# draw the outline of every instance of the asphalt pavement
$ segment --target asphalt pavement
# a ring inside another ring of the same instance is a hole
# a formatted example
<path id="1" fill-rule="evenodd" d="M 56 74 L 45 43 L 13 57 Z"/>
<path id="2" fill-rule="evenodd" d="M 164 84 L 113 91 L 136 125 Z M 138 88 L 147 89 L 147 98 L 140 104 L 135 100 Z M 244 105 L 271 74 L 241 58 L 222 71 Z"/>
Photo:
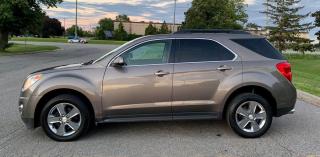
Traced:
<path id="1" fill-rule="evenodd" d="M 30 130 L 26 129 L 20 118 L 17 106 L 19 94 L 24 78 L 30 73 L 40 69 L 63 64 L 76 63 L 88 61 L 99 57 L 118 46 L 104 45 L 92 45 L 49 43 L 31 43 L 35 44 L 56 45 L 62 48 L 58 51 L 23 55 L 5 56 L 0 56 L 0 157 L 78 157 L 154 157 L 233 157 L 242 156 L 246 157 L 267 156 L 281 156 L 285 157 L 290 156 L 303 157 L 305 156 L 316 157 L 320 156 L 320 108 L 299 100 L 296 105 L 296 113 L 292 115 L 288 115 L 278 118 L 274 118 L 273 123 L 269 131 L 263 137 L 255 139 L 245 139 L 238 136 L 230 129 L 225 121 L 184 121 L 162 122 L 126 123 L 105 124 L 92 129 L 89 134 L 74 142 L 59 143 L 52 140 L 45 135 L 41 128 Z"/>

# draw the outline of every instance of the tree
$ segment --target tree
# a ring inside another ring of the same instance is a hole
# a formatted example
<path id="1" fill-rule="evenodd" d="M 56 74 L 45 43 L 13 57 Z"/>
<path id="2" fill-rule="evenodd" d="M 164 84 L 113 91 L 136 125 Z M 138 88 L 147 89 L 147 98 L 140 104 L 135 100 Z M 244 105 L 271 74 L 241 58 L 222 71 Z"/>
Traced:
<path id="1" fill-rule="evenodd" d="M 157 28 L 153 26 L 151 22 L 150 22 L 148 26 L 145 30 L 145 35 L 153 35 L 157 34 Z"/>
<path id="2" fill-rule="evenodd" d="M 17 34 L 26 32 L 28 30 L 33 30 L 37 27 L 41 25 L 41 20 L 44 15 L 44 13 L 42 9 L 41 10 L 41 6 L 51 7 L 55 7 L 57 3 L 61 3 L 63 1 L 61 0 L 1 0 L 0 7 L 0 50 L 4 50 L 4 49 L 8 43 L 8 39 L 9 33 L 12 33 Z"/>
<path id="3" fill-rule="evenodd" d="M 77 26 L 73 25 L 71 27 L 66 30 L 67 35 L 70 36 L 75 36 L 75 27 Z M 83 36 L 84 34 L 84 32 L 82 28 L 78 26 L 77 27 L 77 32 L 78 36 Z"/>
<path id="4" fill-rule="evenodd" d="M 269 29 L 269 40 L 274 43 L 277 48 L 282 52 L 288 49 L 293 49 L 300 52 L 304 54 L 305 51 L 313 50 L 311 40 L 301 37 L 301 34 L 309 31 L 312 27 L 312 23 L 301 23 L 301 19 L 302 20 L 310 15 L 310 13 L 306 14 L 299 14 L 299 11 L 305 7 L 298 5 L 301 0 L 268 0 L 268 3 L 264 3 L 267 9 L 261 13 L 266 14 L 272 24 L 271 26 L 267 26 L 267 29 Z"/>
<path id="5" fill-rule="evenodd" d="M 254 23 L 247 23 L 245 27 L 246 30 L 250 31 L 250 32 L 255 34 L 258 35 L 262 35 L 260 31 L 259 33 L 259 28 L 260 28 L 262 27 Z"/>
<path id="6" fill-rule="evenodd" d="M 246 25 L 246 29 L 251 30 L 257 30 L 262 27 L 260 26 L 255 23 L 247 23 Z"/>
<path id="7" fill-rule="evenodd" d="M 94 37 L 95 35 L 93 31 L 84 31 L 83 34 L 84 37 Z"/>
<path id="8" fill-rule="evenodd" d="M 106 39 L 105 31 L 113 31 L 114 29 L 114 23 L 112 19 L 108 18 L 103 18 L 105 19 L 101 19 L 98 24 L 100 25 L 96 28 L 96 30 L 95 35 L 96 33 L 96 38 L 102 40 Z"/>
<path id="9" fill-rule="evenodd" d="M 41 32 L 41 36 L 45 38 L 47 38 L 51 36 L 62 36 L 65 30 L 64 26 L 63 28 L 60 21 L 54 18 L 50 18 L 49 16 L 45 16 L 43 20 L 42 28 Z"/>
<path id="10" fill-rule="evenodd" d="M 98 24 L 99 24 L 99 28 L 103 29 L 104 30 L 113 31 L 114 29 L 114 24 L 112 19 L 110 18 L 103 18 L 105 19 L 101 19 Z"/>
<path id="11" fill-rule="evenodd" d="M 247 22 L 248 15 L 245 12 L 245 7 L 244 0 L 193 0 L 192 7 L 185 13 L 186 19 L 185 17 L 185 22 L 182 23 L 182 28 L 185 29 L 243 29 L 243 24 Z"/>
<path id="12" fill-rule="evenodd" d="M 159 31 L 160 34 L 169 34 L 170 32 L 169 28 L 168 27 L 168 26 L 165 21 L 164 21 L 161 26 L 160 30 Z"/>
<path id="13" fill-rule="evenodd" d="M 312 17 L 315 17 L 315 25 L 316 27 L 320 27 L 320 11 L 318 11 L 314 13 L 313 12 Z M 320 31 L 316 32 L 315 36 L 316 35 L 318 40 L 320 41 Z"/>
<path id="14" fill-rule="evenodd" d="M 116 16 L 116 21 L 125 22 L 130 22 L 130 19 L 127 15 L 123 14 L 121 15 Z"/>
<path id="15" fill-rule="evenodd" d="M 114 31 L 114 36 L 116 40 L 126 40 L 128 36 L 127 32 L 125 30 L 122 22 L 121 21 L 118 27 L 119 28 Z"/>

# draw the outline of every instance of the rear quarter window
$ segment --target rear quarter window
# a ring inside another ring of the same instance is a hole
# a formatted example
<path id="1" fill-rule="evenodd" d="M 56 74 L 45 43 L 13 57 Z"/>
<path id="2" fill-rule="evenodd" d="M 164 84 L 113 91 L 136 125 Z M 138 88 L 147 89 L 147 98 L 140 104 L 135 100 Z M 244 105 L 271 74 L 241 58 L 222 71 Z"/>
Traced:
<path id="1" fill-rule="evenodd" d="M 270 44 L 266 39 L 261 38 L 259 39 L 233 39 L 231 40 L 242 46 L 265 57 L 272 59 L 275 59 L 284 60 L 284 58 L 281 53 Z"/>

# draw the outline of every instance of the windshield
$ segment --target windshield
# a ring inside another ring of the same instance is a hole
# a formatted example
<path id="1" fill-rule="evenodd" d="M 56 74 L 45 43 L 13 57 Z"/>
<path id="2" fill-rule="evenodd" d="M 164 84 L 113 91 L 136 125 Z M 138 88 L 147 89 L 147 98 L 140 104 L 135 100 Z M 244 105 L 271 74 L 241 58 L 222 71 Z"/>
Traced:
<path id="1" fill-rule="evenodd" d="M 102 61 L 104 59 L 113 53 L 121 49 L 131 43 L 141 38 L 142 37 L 135 39 L 128 42 L 124 44 L 109 52 L 101 57 L 95 61 L 94 62 L 94 63 Z"/>

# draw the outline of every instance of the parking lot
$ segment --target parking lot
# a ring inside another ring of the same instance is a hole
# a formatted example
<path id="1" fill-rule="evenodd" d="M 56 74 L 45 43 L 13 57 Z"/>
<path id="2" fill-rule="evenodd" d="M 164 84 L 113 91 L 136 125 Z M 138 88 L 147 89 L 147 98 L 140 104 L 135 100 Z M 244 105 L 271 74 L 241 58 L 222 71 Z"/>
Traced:
<path id="1" fill-rule="evenodd" d="M 87 157 L 98 157 L 102 156 L 113 157 L 121 157 L 132 156 L 141 157 L 160 156 L 167 157 L 171 156 L 176 157 L 208 157 L 221 156 L 225 157 L 248 156 L 320 156 L 320 108 L 299 100 L 296 105 L 296 113 L 292 115 L 288 115 L 278 118 L 274 118 L 273 123 L 267 134 L 260 138 L 256 139 L 245 139 L 238 136 L 229 128 L 225 121 L 185 121 L 163 122 L 133 123 L 105 124 L 91 130 L 89 134 L 75 142 L 61 143 L 53 141 L 47 137 L 41 128 L 33 130 L 27 130 L 24 126 L 19 116 L 17 105 L 19 94 L 24 78 L 30 73 L 37 70 L 57 65 L 82 62 L 88 61 L 99 57 L 117 46 L 105 45 L 92 45 L 44 43 L 32 43 L 35 44 L 54 44 L 62 48 L 58 51 L 24 55 L 4 56 L 0 56 L 0 156 L 9 157 L 13 156 L 22 157 L 37 156 L 68 157 L 76 156 Z"/>

